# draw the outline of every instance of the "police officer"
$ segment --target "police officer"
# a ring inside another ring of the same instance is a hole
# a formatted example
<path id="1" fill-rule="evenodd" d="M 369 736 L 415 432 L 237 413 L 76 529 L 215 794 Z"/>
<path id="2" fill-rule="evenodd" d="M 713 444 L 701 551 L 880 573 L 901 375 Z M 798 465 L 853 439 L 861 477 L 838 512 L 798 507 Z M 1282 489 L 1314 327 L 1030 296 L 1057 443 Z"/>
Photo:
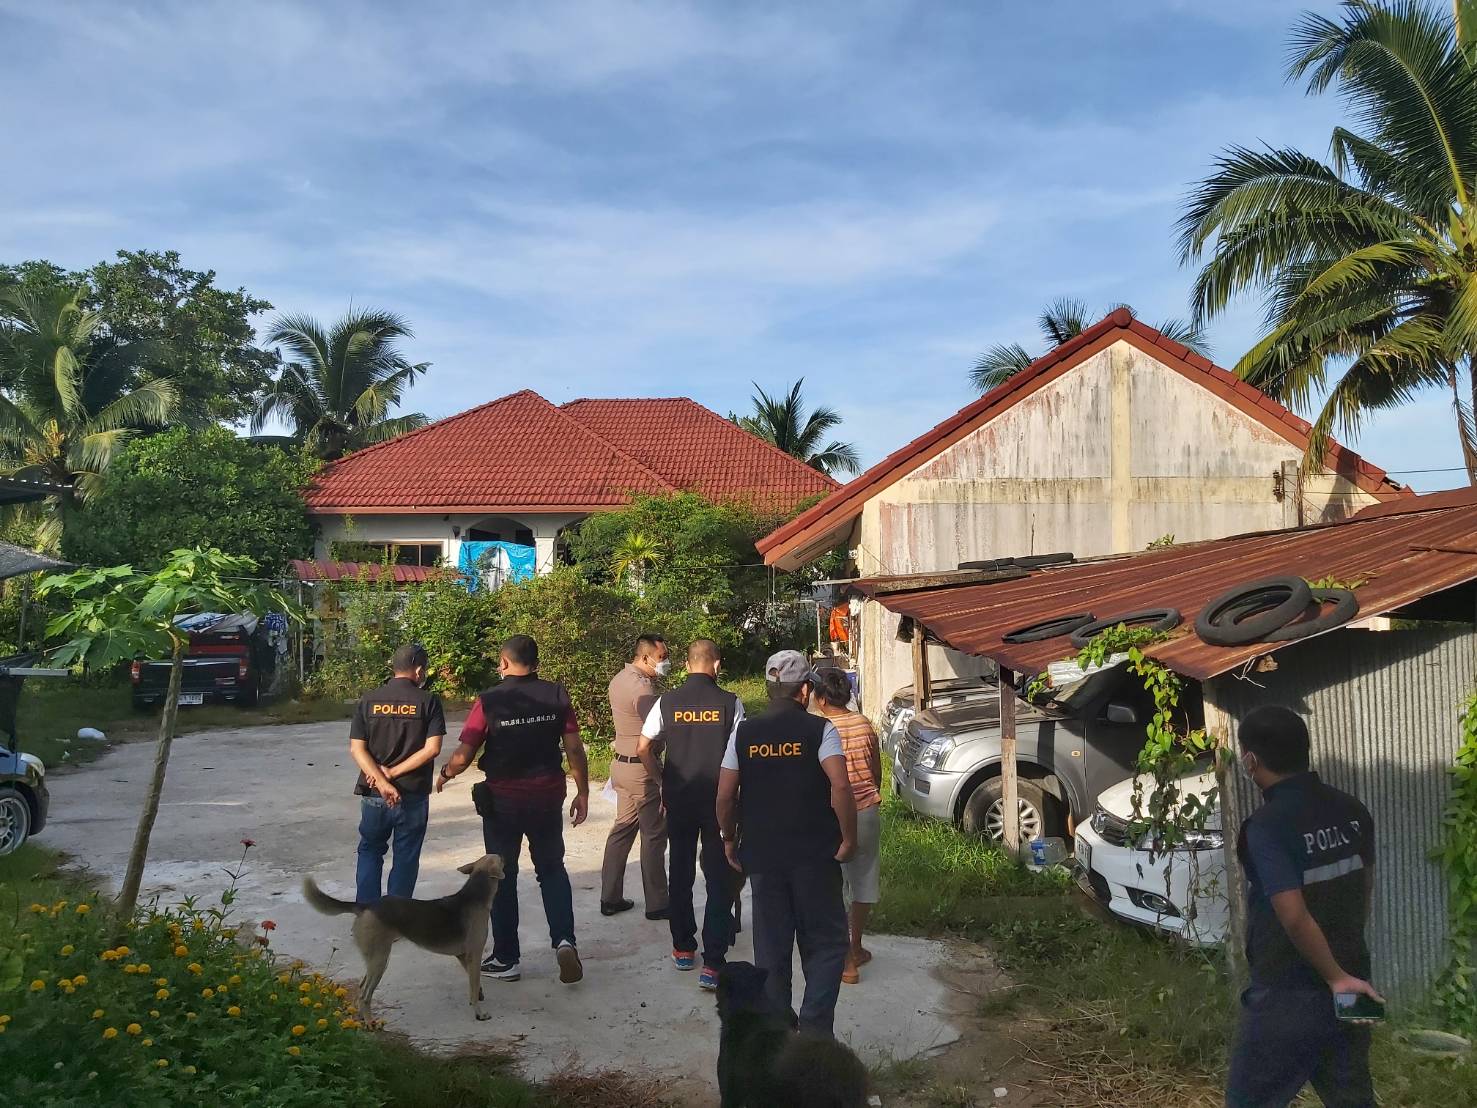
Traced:
<path id="1" fill-rule="evenodd" d="M 788 649 L 769 657 L 766 670 L 770 709 L 739 724 L 722 761 L 716 810 L 730 865 L 750 875 L 755 964 L 767 971 L 766 992 L 776 1009 L 790 1010 L 793 949 L 798 940 L 806 986 L 799 1016 L 801 1030 L 831 1037 L 834 1013 L 850 943 L 840 863 L 849 859 L 856 843 L 856 810 L 840 736 L 830 721 L 806 711 L 816 678 L 804 655 Z"/>
<path id="2" fill-rule="evenodd" d="M 392 838 L 394 853 L 387 886 L 390 896 L 412 897 L 417 878 L 420 852 L 426 831 L 434 762 L 447 729 L 441 700 L 424 689 L 428 663 L 426 651 L 418 643 L 399 647 L 391 658 L 392 680 L 360 698 L 350 728 L 350 754 L 360 770 L 354 791 L 361 799 L 356 881 L 356 902 L 369 905 L 380 900 L 383 860 Z"/>
<path id="3" fill-rule="evenodd" d="M 567 785 L 562 760 L 567 757 L 576 792 L 569 810 L 574 828 L 585 822 L 588 811 L 588 762 L 569 694 L 562 684 L 538 677 L 538 645 L 531 637 L 517 634 L 502 644 L 499 663 L 500 683 L 480 695 L 464 725 L 457 749 L 442 769 L 436 791 L 467 768 L 482 749 L 479 765 L 487 779 L 472 788 L 474 803 L 483 820 L 484 849 L 502 857 L 504 872 L 491 908 L 492 952 L 481 964 L 482 975 L 513 982 L 521 978 L 517 871 L 523 840 L 527 837 L 562 984 L 579 982 L 584 974 L 576 945 L 571 883 L 564 861 L 562 810 Z"/>
<path id="4" fill-rule="evenodd" d="M 706 891 L 700 988 L 713 991 L 731 939 L 734 881 L 719 832 L 715 808 L 720 768 L 728 744 L 745 713 L 740 698 L 716 684 L 721 660 L 717 644 L 707 638 L 692 641 L 686 655 L 687 678 L 681 686 L 660 695 L 643 724 L 637 751 L 651 779 L 660 782 L 660 797 L 666 814 L 669 848 L 670 927 L 675 968 L 685 971 L 695 968 L 697 933 L 693 896 L 699 844 Z M 657 742 L 666 744 L 665 764 L 657 761 Z"/>
<path id="5" fill-rule="evenodd" d="M 1265 803 L 1244 822 L 1236 849 L 1247 879 L 1249 988 L 1243 993 L 1240 1025 L 1231 1061 L 1226 1100 L 1228 1108 L 1285 1108 L 1309 1081 L 1326 1105 L 1342 1108 L 1371 1108 L 1375 1104 L 1369 1067 L 1370 1028 L 1337 1018 L 1334 997 L 1353 995 L 1384 1003 L 1369 981 L 1371 966 L 1365 931 L 1372 899 L 1375 835 L 1371 814 L 1359 800 L 1323 783 L 1310 769 L 1308 729 L 1302 719 L 1287 708 L 1266 705 L 1246 715 L 1238 730 L 1243 768 L 1265 795 Z"/>

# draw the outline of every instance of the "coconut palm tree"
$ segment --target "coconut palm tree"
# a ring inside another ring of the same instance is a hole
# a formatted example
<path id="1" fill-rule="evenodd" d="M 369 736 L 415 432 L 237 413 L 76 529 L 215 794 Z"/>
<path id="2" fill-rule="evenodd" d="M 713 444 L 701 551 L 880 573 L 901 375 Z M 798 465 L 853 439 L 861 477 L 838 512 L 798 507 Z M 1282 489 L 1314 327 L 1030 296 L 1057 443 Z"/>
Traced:
<path id="1" fill-rule="evenodd" d="M 179 393 L 169 379 L 154 377 L 134 386 L 141 365 L 158 364 L 160 354 L 147 345 L 98 341 L 99 314 L 81 308 L 84 287 L 58 287 L 42 291 L 12 288 L 0 295 L 0 359 L 10 395 L 0 397 L 0 470 L 15 477 L 45 482 L 64 488 L 37 534 L 38 545 L 53 549 L 60 538 L 61 509 L 86 501 L 96 491 L 104 471 L 123 444 L 139 432 L 163 427 L 179 411 Z"/>
<path id="2" fill-rule="evenodd" d="M 839 472 L 855 473 L 860 470 L 859 454 L 853 444 L 832 440 L 822 446 L 824 436 L 842 422 L 839 413 L 827 406 L 816 407 L 807 416 L 802 396 L 804 378 L 800 378 L 784 396 L 771 396 L 754 382 L 753 411 L 751 415 L 729 417 L 741 427 L 818 470 L 832 476 Z"/>
<path id="3" fill-rule="evenodd" d="M 1194 319 L 1203 320 L 1223 310 L 1236 294 L 1254 290 L 1265 298 L 1266 333 L 1236 365 L 1239 375 L 1285 402 L 1309 409 L 1325 396 L 1315 419 L 1309 461 L 1319 463 L 1330 432 L 1355 433 L 1370 413 L 1402 404 L 1430 385 L 1449 391 L 1466 469 L 1477 484 L 1477 430 L 1473 421 L 1473 361 L 1477 346 L 1477 68 L 1460 45 L 1453 16 L 1415 0 L 1399 0 L 1382 6 L 1363 0 L 1348 0 L 1339 19 L 1306 14 L 1293 30 L 1290 78 L 1305 79 L 1310 95 L 1335 87 L 1352 109 L 1357 129 L 1335 128 L 1329 164 L 1290 148 L 1228 148 L 1189 198 L 1180 226 L 1184 260 L 1197 260 L 1210 251 L 1193 292 Z"/>
<path id="4" fill-rule="evenodd" d="M 282 418 L 292 427 L 292 438 L 326 461 L 428 424 L 422 413 L 389 416 L 406 389 L 429 368 L 429 363 L 410 364 L 397 349 L 398 340 L 412 336 L 408 323 L 395 313 L 372 310 L 352 310 L 326 331 L 318 321 L 306 315 L 287 315 L 277 318 L 265 340 L 267 345 L 284 347 L 289 358 L 250 421 L 253 433 L 258 433 L 274 415 Z"/>
<path id="5" fill-rule="evenodd" d="M 1125 308 L 1136 315 L 1130 306 L 1119 304 L 1096 316 L 1090 315 L 1084 302 L 1062 296 L 1049 304 L 1038 317 L 1038 328 L 1047 344 L 1043 354 L 1075 337 L 1093 323 L 1117 308 Z M 1040 355 L 1033 356 L 1019 343 L 998 344 L 981 355 L 971 374 L 972 383 L 983 392 L 995 388 L 1026 368 Z M 1155 326 L 1162 334 L 1204 355 L 1209 353 L 1201 328 L 1196 324 L 1173 318 Z"/>

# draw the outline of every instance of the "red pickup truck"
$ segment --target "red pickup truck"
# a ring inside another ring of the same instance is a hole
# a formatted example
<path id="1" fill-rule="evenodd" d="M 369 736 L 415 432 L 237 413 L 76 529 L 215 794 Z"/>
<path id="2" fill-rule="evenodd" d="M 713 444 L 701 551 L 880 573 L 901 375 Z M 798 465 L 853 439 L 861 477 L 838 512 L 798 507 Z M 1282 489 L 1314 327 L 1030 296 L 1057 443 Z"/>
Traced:
<path id="1" fill-rule="evenodd" d="M 258 618 L 255 614 L 201 614 L 182 618 L 178 625 L 189 632 L 189 645 L 184 659 L 179 701 L 181 706 L 200 705 L 210 702 L 230 702 L 248 706 L 256 705 L 263 685 L 262 675 L 263 647 L 257 638 Z M 133 705 L 142 710 L 161 704 L 168 694 L 171 663 L 167 660 L 136 659 L 131 668 Z"/>

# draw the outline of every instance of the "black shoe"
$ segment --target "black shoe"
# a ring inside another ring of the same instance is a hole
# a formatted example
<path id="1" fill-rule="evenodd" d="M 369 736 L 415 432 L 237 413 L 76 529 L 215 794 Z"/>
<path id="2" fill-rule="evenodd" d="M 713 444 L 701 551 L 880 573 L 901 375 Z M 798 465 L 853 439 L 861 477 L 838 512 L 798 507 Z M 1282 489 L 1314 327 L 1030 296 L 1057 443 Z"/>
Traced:
<path id="1" fill-rule="evenodd" d="M 482 962 L 480 968 L 481 974 L 496 979 L 506 981 L 518 981 L 521 976 L 520 968 L 517 962 L 507 963 L 501 962 L 489 954 Z"/>
<path id="2" fill-rule="evenodd" d="M 653 911 L 647 911 L 645 914 L 646 919 L 653 921 L 665 921 L 670 919 L 670 911 L 667 907 Z"/>
<path id="3" fill-rule="evenodd" d="M 602 916 L 612 916 L 633 909 L 635 906 L 633 901 L 628 899 L 624 899 L 613 902 L 602 901 L 600 907 Z"/>

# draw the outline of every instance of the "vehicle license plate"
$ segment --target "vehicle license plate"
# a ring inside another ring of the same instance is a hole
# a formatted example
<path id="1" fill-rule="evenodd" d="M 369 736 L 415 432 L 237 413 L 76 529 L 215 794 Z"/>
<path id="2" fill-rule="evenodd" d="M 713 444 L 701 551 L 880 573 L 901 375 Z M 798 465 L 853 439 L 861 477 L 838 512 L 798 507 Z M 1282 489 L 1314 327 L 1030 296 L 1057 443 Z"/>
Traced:
<path id="1" fill-rule="evenodd" d="M 1074 851 L 1077 864 L 1084 874 L 1091 873 L 1091 845 L 1080 837 L 1076 837 L 1074 844 Z"/>
<path id="2" fill-rule="evenodd" d="M 203 705 L 203 693 L 181 693 L 178 698 L 178 704 L 182 706 L 196 706 Z"/>

